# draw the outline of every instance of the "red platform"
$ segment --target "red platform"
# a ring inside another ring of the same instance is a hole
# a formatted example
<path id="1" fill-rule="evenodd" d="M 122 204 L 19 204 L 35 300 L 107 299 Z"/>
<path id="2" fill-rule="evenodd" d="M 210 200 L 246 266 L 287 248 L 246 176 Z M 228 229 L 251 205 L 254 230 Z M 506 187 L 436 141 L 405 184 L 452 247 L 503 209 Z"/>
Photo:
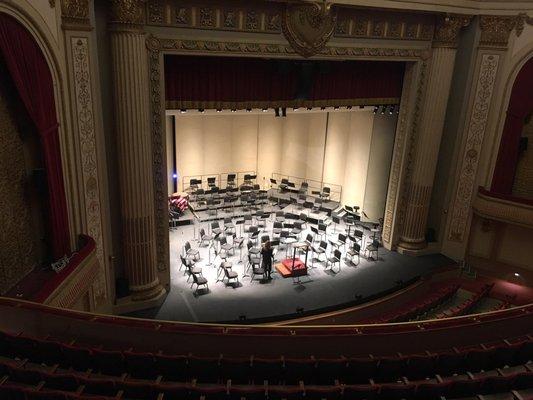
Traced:
<path id="1" fill-rule="evenodd" d="M 304 263 L 298 258 L 293 259 L 291 258 L 287 258 L 280 263 L 275 266 L 276 270 L 285 278 L 290 277 L 295 277 L 302 276 L 307 274 L 307 268 Z M 294 263 L 294 269 L 293 266 L 293 261 Z"/>

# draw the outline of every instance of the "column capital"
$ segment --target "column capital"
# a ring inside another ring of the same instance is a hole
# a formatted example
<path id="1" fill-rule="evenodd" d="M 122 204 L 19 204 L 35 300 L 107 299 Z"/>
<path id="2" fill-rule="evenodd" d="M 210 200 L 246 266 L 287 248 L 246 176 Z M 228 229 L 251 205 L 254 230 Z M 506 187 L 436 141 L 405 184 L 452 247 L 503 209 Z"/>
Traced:
<path id="1" fill-rule="evenodd" d="M 447 47 L 456 48 L 458 44 L 459 33 L 462 28 L 468 26 L 473 18 L 472 16 L 457 14 L 448 14 L 439 18 L 436 24 L 433 42 L 433 47 Z"/>
<path id="2" fill-rule="evenodd" d="M 110 10 L 110 21 L 113 25 L 115 29 L 124 30 L 129 30 L 133 29 L 136 30 L 141 29 L 145 22 L 145 4 L 146 0 L 110 0 L 111 7 Z"/>
<path id="3" fill-rule="evenodd" d="M 89 8 L 90 0 L 61 0 L 61 5 L 62 25 L 63 29 L 85 29 L 90 28 L 90 21 Z"/>
<path id="4" fill-rule="evenodd" d="M 480 22 L 481 36 L 479 45 L 483 47 L 500 48 L 507 48 L 509 37 L 512 30 L 516 28 L 519 28 L 521 20 L 519 16 L 506 16 L 484 15 L 480 15 Z"/>

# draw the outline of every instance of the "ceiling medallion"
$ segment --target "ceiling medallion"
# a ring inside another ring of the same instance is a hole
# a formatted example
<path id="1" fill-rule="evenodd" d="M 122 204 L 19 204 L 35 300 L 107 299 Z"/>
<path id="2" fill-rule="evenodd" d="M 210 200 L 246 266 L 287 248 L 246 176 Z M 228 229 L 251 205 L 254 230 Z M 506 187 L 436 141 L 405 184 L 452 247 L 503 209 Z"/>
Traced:
<path id="1" fill-rule="evenodd" d="M 304 57 L 310 57 L 318 53 L 323 49 L 333 33 L 337 20 L 335 11 L 331 9 L 332 4 L 325 1 L 321 2 L 309 1 L 301 1 L 297 3 L 288 3 L 284 14 L 282 27 L 284 35 L 295 51 Z"/>

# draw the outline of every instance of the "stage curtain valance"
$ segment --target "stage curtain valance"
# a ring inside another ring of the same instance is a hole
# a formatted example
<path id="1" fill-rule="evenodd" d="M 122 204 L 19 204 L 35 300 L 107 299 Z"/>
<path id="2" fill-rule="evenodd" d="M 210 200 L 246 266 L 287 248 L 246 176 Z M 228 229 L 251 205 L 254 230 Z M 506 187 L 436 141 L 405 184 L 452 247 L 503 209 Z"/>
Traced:
<path id="1" fill-rule="evenodd" d="M 268 107 L 310 107 L 364 105 L 397 104 L 401 96 L 404 67 L 404 62 L 366 61 L 312 61 L 225 57 L 166 55 L 165 60 L 165 84 L 167 109 L 196 108 L 214 109 L 218 108 L 229 109 L 263 108 Z"/>
<path id="2" fill-rule="evenodd" d="M 519 155 L 519 144 L 523 129 L 526 117 L 533 111 L 533 57 L 521 69 L 514 83 L 508 107 L 504 126 L 500 143 L 500 147 L 492 182 L 491 191 L 497 193 L 510 195 L 512 191 Z"/>
<path id="3" fill-rule="evenodd" d="M 53 81 L 49 67 L 40 48 L 30 33 L 12 17 L 0 12 L 0 51 L 12 79 L 20 97 L 39 133 L 42 146 L 48 186 L 49 210 L 49 224 L 53 257 L 58 258 L 70 252 L 68 218 L 63 179 L 57 117 L 55 106 Z"/>

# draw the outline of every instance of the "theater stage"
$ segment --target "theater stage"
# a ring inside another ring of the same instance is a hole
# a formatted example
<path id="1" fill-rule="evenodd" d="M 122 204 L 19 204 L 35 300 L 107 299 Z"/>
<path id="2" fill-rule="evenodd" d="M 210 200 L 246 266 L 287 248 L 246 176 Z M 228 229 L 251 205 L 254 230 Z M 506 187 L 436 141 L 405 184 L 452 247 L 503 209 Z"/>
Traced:
<path id="1" fill-rule="evenodd" d="M 162 306 L 158 308 L 134 313 L 133 316 L 179 321 L 202 322 L 265 322 L 271 320 L 300 316 L 312 311 L 329 310 L 352 304 L 362 295 L 363 300 L 396 289 L 399 281 L 406 283 L 411 280 L 444 266 L 451 265 L 453 261 L 441 255 L 433 255 L 414 258 L 380 248 L 378 261 L 368 260 L 362 257 L 358 266 L 349 266 L 344 261 L 344 250 L 340 272 L 325 270 L 322 263 L 315 262 L 315 268 L 309 269 L 309 275 L 301 278 L 301 284 L 295 284 L 292 278 L 284 278 L 274 272 L 272 281 L 261 281 L 259 276 L 252 283 L 249 276 L 243 278 L 243 273 L 246 267 L 246 256 L 245 243 L 242 253 L 243 263 L 239 263 L 240 251 L 236 251 L 234 256 L 229 258 L 239 276 L 239 285 L 234 285 L 217 282 L 217 266 L 207 266 L 209 260 L 207 247 L 199 247 L 197 242 L 192 241 L 201 227 L 207 230 L 207 223 L 199 223 L 195 221 L 194 225 L 183 226 L 170 232 L 171 286 L 171 290 Z M 187 280 L 187 276 L 180 268 L 179 256 L 183 243 L 189 239 L 193 248 L 199 248 L 201 258 L 197 265 L 202 267 L 204 276 L 208 279 L 209 292 L 199 291 L 196 295 Z M 328 230 L 328 237 L 332 238 L 343 228 L 330 226 Z M 272 223 L 270 220 L 267 224 L 267 233 L 271 233 Z M 285 252 L 277 255 L 276 260 L 284 258 Z M 306 230 L 301 237 L 305 239 Z M 211 253 L 211 262 L 215 257 Z M 220 264 L 218 257 L 215 264 Z"/>

